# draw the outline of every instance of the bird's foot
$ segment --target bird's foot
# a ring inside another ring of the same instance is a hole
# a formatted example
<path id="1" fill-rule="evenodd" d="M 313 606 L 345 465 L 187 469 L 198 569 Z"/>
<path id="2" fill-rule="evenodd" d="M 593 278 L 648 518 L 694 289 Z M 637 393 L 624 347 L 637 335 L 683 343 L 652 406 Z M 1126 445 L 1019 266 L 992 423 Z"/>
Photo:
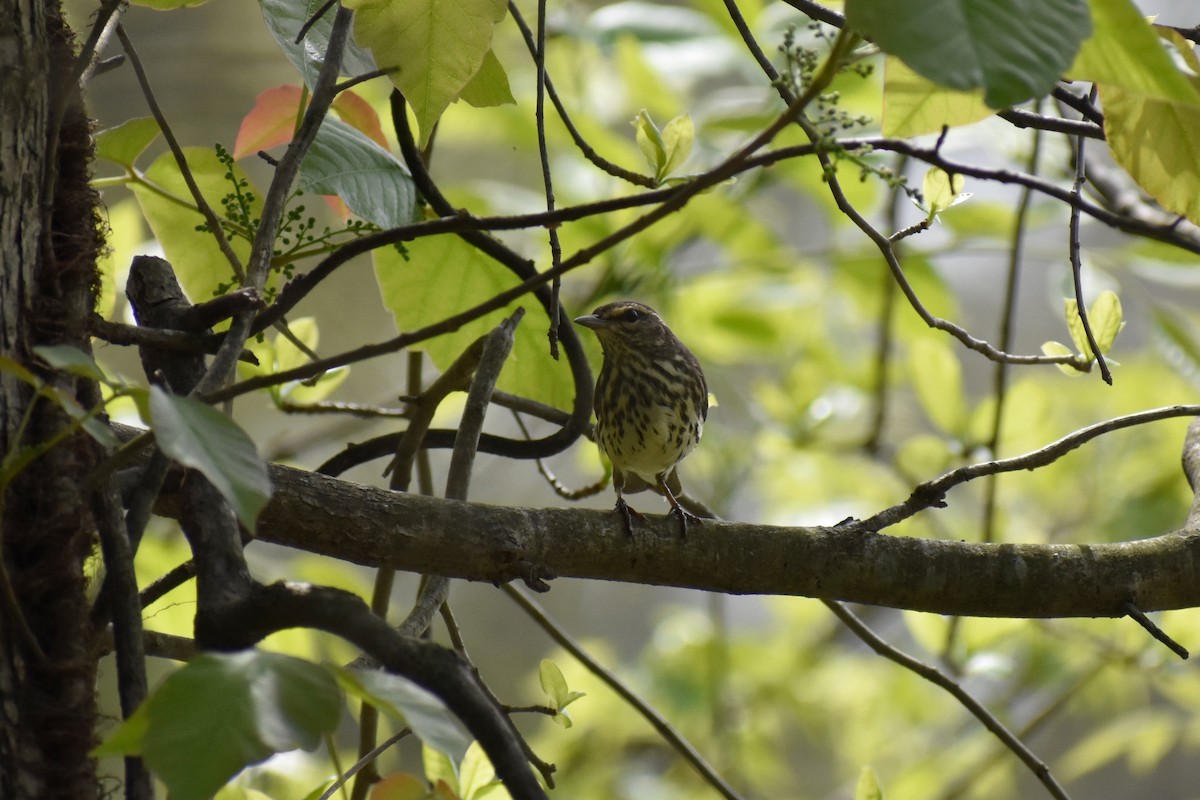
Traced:
<path id="1" fill-rule="evenodd" d="M 703 524 L 703 518 L 689 512 L 680 505 L 675 505 L 672 509 L 671 514 L 679 519 L 680 525 L 680 535 L 682 540 L 687 540 L 688 523 Z"/>
<path id="2" fill-rule="evenodd" d="M 621 515 L 626 533 L 631 538 L 633 538 L 633 519 L 635 518 L 642 522 L 646 521 L 644 515 L 630 507 L 623 498 L 619 497 L 615 506 L 615 510 Z"/>

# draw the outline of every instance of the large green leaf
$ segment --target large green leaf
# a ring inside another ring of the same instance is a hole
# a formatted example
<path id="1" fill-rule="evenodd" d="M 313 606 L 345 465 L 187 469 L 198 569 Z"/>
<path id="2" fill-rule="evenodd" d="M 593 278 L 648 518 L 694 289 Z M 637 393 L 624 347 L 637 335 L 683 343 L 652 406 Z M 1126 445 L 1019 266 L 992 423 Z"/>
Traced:
<path id="1" fill-rule="evenodd" d="M 221 253 L 212 235 L 195 229 L 204 222 L 171 153 L 164 153 L 146 170 L 144 177 L 152 186 L 133 183 L 131 187 L 167 259 L 173 266 L 181 284 L 193 302 L 201 302 L 214 296 L 218 287 L 233 280 L 231 265 Z M 212 150 L 201 148 L 183 148 L 192 175 L 209 205 L 219 214 L 222 208 L 221 199 L 231 191 L 231 183 L 224 177 L 228 171 Z M 231 245 L 244 264 L 249 257 L 250 243 L 242 238 L 232 238 Z M 261 210 L 261 201 L 257 192 L 252 207 L 256 217 Z M 236 179 L 245 179 L 244 173 L 235 164 L 234 173 Z"/>
<path id="2" fill-rule="evenodd" d="M 302 164 L 300 185 L 305 192 L 339 196 L 355 214 L 384 228 L 397 227 L 414 221 L 416 197 L 411 175 L 404 164 L 361 132 L 338 119 L 326 117 Z"/>
<path id="3" fill-rule="evenodd" d="M 392 313 L 399 330 L 412 330 L 433 323 L 478 304 L 519 282 L 512 273 L 454 235 L 421 238 L 406 245 L 408 260 L 389 247 L 374 251 L 375 270 L 385 307 Z M 527 313 L 517 329 L 513 350 L 498 382 L 499 388 L 563 408 L 570 407 L 572 389 L 566 364 L 550 359 L 546 338 L 549 322 L 547 314 L 531 295 L 522 302 Z M 515 303 L 506 309 L 496 311 L 453 332 L 421 344 L 439 370 L 447 368 L 469 344 L 492 328 L 515 307 Z"/>
<path id="4" fill-rule="evenodd" d="M 846 17 L 852 26 L 875 41 L 885 52 L 897 56 L 919 74 L 940 85 L 961 91 L 981 87 L 988 107 L 1003 108 L 1046 94 L 1072 61 L 1091 28 L 1086 0 L 847 0 Z"/>
<path id="5" fill-rule="evenodd" d="M 314 23 L 298 44 L 295 40 L 301 26 L 324 4 L 324 0 L 260 0 L 260 7 L 268 29 L 285 55 L 301 74 L 306 85 L 310 88 L 314 86 L 326 52 L 337 8 L 327 9 L 321 19 Z M 342 74 L 357 75 L 364 74 L 374 70 L 375 66 L 370 54 L 351 41 L 347 41 L 342 60 Z"/>
<path id="6" fill-rule="evenodd" d="M 353 0 L 345 5 L 355 10 L 355 37 L 360 44 L 369 47 L 381 68 L 392 70 L 389 74 L 408 100 L 417 119 L 422 147 L 428 142 L 434 126 L 446 107 L 457 98 L 483 65 L 489 52 L 496 23 L 503 18 L 506 8 L 505 0 Z"/>
<path id="7" fill-rule="evenodd" d="M 131 169 L 137 157 L 141 153 L 158 137 L 160 130 L 158 123 L 152 116 L 128 120 L 115 127 L 107 129 L 96 134 L 96 156 L 113 162 Z"/>
<path id="8" fill-rule="evenodd" d="M 460 764 L 472 740 L 470 733 L 436 696 L 405 678 L 382 671 L 334 668 L 338 681 L 347 693 L 371 704 L 410 727 L 422 742 L 447 756 L 456 764 Z"/>
<path id="9" fill-rule="evenodd" d="M 507 74 L 493 51 L 489 50 L 477 72 L 463 88 L 458 98 L 474 107 L 488 107 L 516 103 L 512 95 Z"/>
<path id="10" fill-rule="evenodd" d="M 211 796 L 245 766 L 263 761 L 275 753 L 299 748 L 314 749 L 336 725 L 341 709 L 341 695 L 335 682 L 325 669 L 303 660 L 272 653 L 247 651 L 230 654 L 203 653 L 171 675 L 134 715 L 124 722 L 94 754 L 99 755 L 142 754 L 150 767 L 167 786 L 174 800 L 202 800 Z"/>
<path id="11" fill-rule="evenodd" d="M 967 419 L 967 410 L 960 362 L 955 353 L 944 339 L 927 336 L 914 342 L 909 352 L 909 370 L 918 399 L 932 422 L 942 431 L 952 435 L 961 434 Z"/>
<path id="12" fill-rule="evenodd" d="M 257 515 L 270 497 L 271 485 L 265 464 L 259 456 L 252 440 L 229 418 L 212 407 L 190 398 L 169 394 L 152 385 L 150 392 L 149 405 L 152 427 L 159 445 L 166 454 L 181 464 L 200 471 L 230 504 L 243 524 L 252 531 Z"/>
<path id="13" fill-rule="evenodd" d="M 1114 157 L 1146 191 L 1165 208 L 1200 224 L 1200 89 L 1179 70 L 1144 16 L 1129 0 L 1091 0 L 1096 33 L 1084 43 L 1070 71 L 1070 77 L 1097 82 L 1105 115 L 1105 133 Z"/>

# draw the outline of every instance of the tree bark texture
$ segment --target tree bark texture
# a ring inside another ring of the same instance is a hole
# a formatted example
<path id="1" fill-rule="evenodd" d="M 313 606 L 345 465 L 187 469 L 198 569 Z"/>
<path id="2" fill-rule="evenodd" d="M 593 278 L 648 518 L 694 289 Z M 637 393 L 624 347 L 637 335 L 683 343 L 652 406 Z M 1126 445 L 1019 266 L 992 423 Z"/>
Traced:
<path id="1" fill-rule="evenodd" d="M 37 345 L 68 344 L 88 349 L 84 326 L 94 304 L 97 250 L 100 242 L 96 195 L 89 185 L 91 150 L 89 125 L 77 89 L 69 79 L 75 47 L 56 0 L 0 0 L 0 355 L 18 363 L 59 392 L 87 407 L 97 400 L 95 387 L 39 368 L 33 350 Z M 89 651 L 90 636 L 83 564 L 93 549 L 93 527 L 81 485 L 100 455 L 95 445 L 84 436 L 73 436 L 21 469 L 6 489 L 0 527 L 0 769 L 0 798 L 86 798 L 98 796 L 95 766 L 87 754 L 95 742 L 95 659 Z M 50 440 L 71 422 L 58 406 L 8 371 L 0 375 L 0 450 L 6 456 Z"/>

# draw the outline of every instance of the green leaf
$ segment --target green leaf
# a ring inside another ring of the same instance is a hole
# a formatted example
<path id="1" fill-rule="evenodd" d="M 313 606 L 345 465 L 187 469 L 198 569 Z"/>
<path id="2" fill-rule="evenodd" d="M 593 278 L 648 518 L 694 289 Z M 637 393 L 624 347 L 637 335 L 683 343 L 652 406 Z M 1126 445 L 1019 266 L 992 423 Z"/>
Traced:
<path id="1" fill-rule="evenodd" d="M 135 198 L 128 197 L 103 209 L 109 229 L 106 248 L 97 260 L 97 267 L 101 280 L 100 295 L 96 305 L 96 313 L 104 319 L 111 319 L 119 298 L 122 294 L 133 256 L 143 251 L 142 245 L 148 235 L 145 226 L 142 212 Z"/>
<path id="2" fill-rule="evenodd" d="M 407 244 L 408 261 L 391 248 L 379 248 L 373 254 L 376 275 L 385 307 L 392 313 L 398 330 L 411 330 L 431 324 L 483 302 L 520 282 L 514 274 L 452 234 L 417 239 Z M 529 301 L 525 305 L 527 313 L 516 332 L 513 351 L 499 378 L 498 387 L 561 408 L 570 407 L 572 387 L 567 366 L 548 356 L 545 334 L 550 320 L 539 303 Z M 515 308 L 515 303 L 504 309 L 498 310 L 449 334 L 421 343 L 435 365 L 444 370 L 476 339 L 490 330 Z"/>
<path id="3" fill-rule="evenodd" d="M 658 176 L 660 181 L 672 173 L 686 161 L 691 152 L 694 140 L 694 126 L 690 115 L 685 114 L 674 118 L 663 129 L 661 139 L 666 155 L 665 161 Z"/>
<path id="4" fill-rule="evenodd" d="M 90 355 L 75 347 L 68 345 L 57 345 L 53 346 L 38 346 L 34 348 L 34 352 L 53 368 L 87 379 L 102 382 L 106 380 L 106 376 Z"/>
<path id="5" fill-rule="evenodd" d="M 43 382 L 32 372 L 24 366 L 9 356 L 0 355 L 0 371 L 14 376 L 26 383 L 36 388 L 42 386 Z"/>
<path id="6" fill-rule="evenodd" d="M 447 756 L 456 764 L 461 764 L 472 738 L 460 722 L 435 695 L 402 677 L 378 670 L 350 670 L 334 666 L 334 672 L 339 683 L 347 693 L 371 704 L 410 727 L 422 742 Z"/>
<path id="7" fill-rule="evenodd" d="M 646 109 L 642 109 L 632 122 L 636 133 L 636 140 L 650 170 L 657 176 L 663 171 L 668 158 L 665 144 L 661 133 Z"/>
<path id="8" fill-rule="evenodd" d="M 96 134 L 96 156 L 111 161 L 132 170 L 137 157 L 159 136 L 160 127 L 153 117 L 142 117 L 128 120 L 115 127 L 107 129 Z"/>
<path id="9" fill-rule="evenodd" d="M 200 471 L 230 504 L 242 523 L 253 531 L 257 515 L 270 497 L 271 485 L 265 464 L 259 456 L 252 440 L 229 418 L 212 407 L 193 399 L 169 394 L 152 385 L 149 400 L 152 427 L 159 445 L 166 454 L 181 464 Z"/>
<path id="10" fill-rule="evenodd" d="M 96 755 L 142 754 L 148 765 L 168 787 L 173 800 L 202 800 L 210 796 L 247 765 L 258 763 L 276 753 L 301 747 L 312 750 L 335 727 L 341 712 L 341 696 L 334 681 L 323 668 L 300 659 L 255 650 L 229 654 L 203 653 L 170 675 L 142 707 L 96 750 Z"/>
<path id="11" fill-rule="evenodd" d="M 232 281 L 232 270 L 229 263 L 219 250 L 211 233 L 196 230 L 204 221 L 171 154 L 164 153 L 145 171 L 145 179 L 159 190 L 136 183 L 130 185 L 150 226 L 163 249 L 165 258 L 170 261 L 184 289 L 193 302 L 200 302 L 215 296 L 218 285 Z M 216 211 L 222 208 L 221 199 L 231 191 L 231 185 L 225 177 L 227 170 L 212 150 L 204 148 L 184 148 L 184 153 L 193 176 L 210 206 Z M 235 236 L 230 243 L 244 264 L 249 257 L 250 242 Z M 256 196 L 251 212 L 257 216 L 261 211 L 261 194 L 252 188 Z M 234 179 L 245 179 L 245 173 L 235 164 Z"/>
<path id="12" fill-rule="evenodd" d="M 1106 290 L 1095 300 L 1089 311 L 1089 320 L 1101 354 L 1108 354 L 1117 336 L 1124 326 L 1122 307 L 1119 298 L 1116 293 L 1110 290 Z"/>
<path id="13" fill-rule="evenodd" d="M 350 367 L 340 367 L 325 372 L 315 384 L 308 385 L 303 381 L 293 381 L 272 387 L 274 397 L 298 405 L 307 405 L 323 400 L 335 391 L 349 376 Z M 264 374 L 286 371 L 310 362 L 309 357 L 287 338 L 280 334 L 275 337 L 273 344 L 265 342 L 253 349 L 265 367 Z M 319 345 L 320 337 L 316 320 L 310 316 L 290 321 L 288 327 L 292 334 L 311 350 L 316 351 Z"/>
<path id="14" fill-rule="evenodd" d="M 370 49 L 381 68 L 392 70 L 389 75 L 408 100 L 418 123 L 421 148 L 427 144 L 437 121 L 447 106 L 456 99 L 483 65 L 491 44 L 496 23 L 503 18 L 506 8 L 505 0 L 351 0 L 344 5 L 355 11 L 354 30 L 357 41 Z"/>
<path id="15" fill-rule="evenodd" d="M 987 105 L 998 110 L 1046 94 L 1071 63 L 1081 43 L 1092 30 L 1086 0 L 846 0 L 847 21 L 856 29 L 874 40 L 885 52 L 900 58 L 917 73 L 942 86 L 962 91 L 982 87 Z"/>
<path id="16" fill-rule="evenodd" d="M 463 88 L 458 98 L 474 107 L 489 107 L 515 103 L 504 67 L 495 55 L 494 50 L 489 50 L 477 72 Z"/>
<path id="17" fill-rule="evenodd" d="M 324 4 L 324 0 L 260 0 L 260 8 L 269 31 L 287 58 L 296 68 L 309 88 L 314 86 L 324 58 L 336 14 L 328 11 L 307 30 L 304 37 L 297 43 L 296 36 L 302 27 Z M 348 75 L 361 75 L 376 69 L 375 64 L 369 53 L 352 41 L 347 41 L 342 60 L 341 72 Z"/>
<path id="18" fill-rule="evenodd" d="M 478 741 L 473 741 L 470 745 L 459 769 L 459 794 L 463 800 L 481 800 L 485 797 L 495 800 L 510 797 L 505 790 L 497 792 L 495 788 L 501 785 L 496 777 L 494 768 Z"/>
<path id="19" fill-rule="evenodd" d="M 944 210 L 960 202 L 970 196 L 962 194 L 962 189 L 966 179 L 961 175 L 950 175 L 939 168 L 935 167 L 929 169 L 924 176 L 922 191 L 925 204 L 924 208 L 931 219 L 936 217 Z"/>
<path id="20" fill-rule="evenodd" d="M 943 128 L 964 125 L 981 120 L 993 115 L 994 111 L 984 103 L 982 90 L 977 88 L 967 91 L 945 88 L 917 74 L 898 58 L 889 55 L 884 61 L 884 83 L 882 121 L 883 134 L 890 137 L 903 138 L 938 132 Z"/>
<path id="21" fill-rule="evenodd" d="M 361 132 L 338 119 L 326 117 L 302 164 L 300 186 L 305 192 L 338 195 L 355 214 L 384 228 L 397 227 L 414 221 L 416 201 L 414 184 L 406 166 L 394 156 Z"/>
<path id="22" fill-rule="evenodd" d="M 445 753 L 423 743 L 422 752 L 422 763 L 425 776 L 431 785 L 437 786 L 441 782 L 453 791 L 455 797 L 458 797 L 459 783 L 455 764 Z"/>
<path id="23" fill-rule="evenodd" d="M 1044 355 L 1051 356 L 1077 356 L 1076 352 L 1065 345 L 1056 341 L 1049 341 L 1041 344 L 1041 350 Z M 1055 364 L 1060 372 L 1070 377 L 1080 377 L 1085 373 L 1067 364 Z"/>
<path id="24" fill-rule="evenodd" d="M 1106 138 L 1116 160 L 1162 207 L 1200 223 L 1200 88 L 1180 70 L 1140 10 L 1130 0 L 1090 0 L 1095 32 L 1082 46 L 1069 74 L 1073 78 L 1097 82 L 1104 113 Z"/>
<path id="25" fill-rule="evenodd" d="M 541 687 L 550 700 L 553 707 L 560 711 L 579 698 L 584 697 L 585 693 L 569 690 L 567 683 L 559 667 L 551 659 L 543 659 L 539 666 L 539 679 Z"/>
<path id="26" fill-rule="evenodd" d="M 1078 304 L 1074 298 L 1064 298 L 1064 318 L 1073 343 L 1078 353 L 1090 360 L 1092 356 L 1091 350 L 1083 324 L 1079 314 Z"/>
<path id="27" fill-rule="evenodd" d="M 883 800 L 883 793 L 878 781 L 878 777 L 870 766 L 865 766 L 860 773 L 857 783 L 854 796 L 854 800 Z"/>
<path id="28" fill-rule="evenodd" d="M 921 404 L 931 421 L 943 432 L 953 435 L 960 434 L 967 420 L 967 410 L 960 363 L 954 352 L 946 342 L 939 338 L 925 337 L 914 341 L 909 354 L 909 364 L 913 385 Z"/>

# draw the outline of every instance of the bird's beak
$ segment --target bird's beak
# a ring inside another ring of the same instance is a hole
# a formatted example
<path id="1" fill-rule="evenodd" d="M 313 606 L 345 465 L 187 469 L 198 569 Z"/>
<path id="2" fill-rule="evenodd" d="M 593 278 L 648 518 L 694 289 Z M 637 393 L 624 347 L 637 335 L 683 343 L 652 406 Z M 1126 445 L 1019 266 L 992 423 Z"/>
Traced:
<path id="1" fill-rule="evenodd" d="M 607 322 L 593 313 L 575 318 L 574 322 L 588 328 L 595 329 L 599 329 L 607 326 Z"/>

